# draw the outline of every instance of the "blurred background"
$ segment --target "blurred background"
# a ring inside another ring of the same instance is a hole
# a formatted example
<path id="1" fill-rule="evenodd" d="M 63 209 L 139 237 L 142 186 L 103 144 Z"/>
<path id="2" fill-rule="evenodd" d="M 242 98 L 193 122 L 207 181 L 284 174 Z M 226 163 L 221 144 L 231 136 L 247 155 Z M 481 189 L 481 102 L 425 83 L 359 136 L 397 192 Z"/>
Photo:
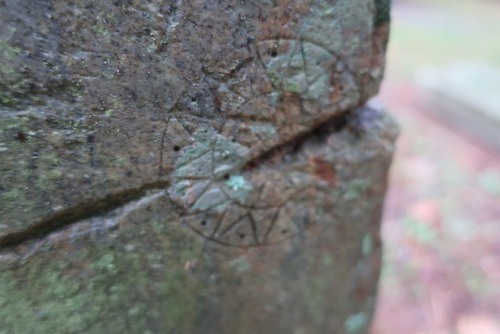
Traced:
<path id="1" fill-rule="evenodd" d="M 391 39 L 388 52 L 386 77 L 381 93 L 381 98 L 389 111 L 398 119 L 402 129 L 391 174 L 391 183 L 387 198 L 383 230 L 385 245 L 384 264 L 379 291 L 379 297 L 371 334 L 500 334 L 500 0 L 393 0 Z"/>

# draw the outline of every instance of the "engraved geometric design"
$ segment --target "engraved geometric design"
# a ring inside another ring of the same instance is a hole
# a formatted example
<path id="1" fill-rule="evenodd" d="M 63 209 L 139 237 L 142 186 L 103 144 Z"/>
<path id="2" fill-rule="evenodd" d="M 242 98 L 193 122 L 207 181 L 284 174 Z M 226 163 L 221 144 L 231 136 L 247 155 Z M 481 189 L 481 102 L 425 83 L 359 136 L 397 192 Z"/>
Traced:
<path id="1" fill-rule="evenodd" d="M 304 40 L 292 39 L 269 39 L 255 43 L 255 54 L 256 58 L 244 63 L 234 74 L 232 78 L 221 84 L 217 93 L 221 110 L 230 118 L 241 118 L 248 122 L 248 120 L 258 120 L 272 123 L 276 123 L 276 108 L 280 99 L 292 96 L 303 117 L 309 114 L 319 112 L 318 108 L 328 107 L 338 102 L 339 88 L 331 83 L 340 79 L 336 71 L 336 67 L 341 61 L 334 53 L 315 43 Z M 351 77 L 341 79 L 347 83 L 341 89 L 355 88 Z M 303 108 L 305 102 L 309 102 L 308 108 Z"/>
<path id="2" fill-rule="evenodd" d="M 293 199 L 304 194 L 304 182 L 290 181 L 285 174 L 272 175 L 268 172 L 264 175 L 260 175 L 256 172 L 252 173 L 239 174 L 247 159 L 246 154 L 249 150 L 236 143 L 231 142 L 211 130 L 203 129 L 194 134 L 194 144 L 183 149 L 173 172 L 174 184 L 168 191 L 171 198 L 181 206 L 184 210 L 181 220 L 199 234 L 215 242 L 229 246 L 250 247 L 274 243 L 288 238 L 303 231 L 313 220 L 312 209 L 296 203 L 303 203 Z"/>
<path id="3" fill-rule="evenodd" d="M 328 103 L 328 97 L 330 86 L 330 81 L 329 76 L 332 72 L 337 62 L 337 57 L 325 48 L 314 43 L 303 40 L 289 39 L 271 39 L 257 43 L 258 54 L 272 85 L 276 90 L 299 94 L 304 99 L 310 99 L 319 103 L 323 106 Z"/>

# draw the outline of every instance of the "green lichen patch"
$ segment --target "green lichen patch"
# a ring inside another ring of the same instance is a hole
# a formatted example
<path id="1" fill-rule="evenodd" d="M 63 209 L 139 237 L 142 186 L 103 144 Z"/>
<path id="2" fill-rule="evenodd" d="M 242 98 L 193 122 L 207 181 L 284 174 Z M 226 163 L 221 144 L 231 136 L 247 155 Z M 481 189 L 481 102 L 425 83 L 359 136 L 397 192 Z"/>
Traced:
<path id="1" fill-rule="evenodd" d="M 107 35 L 109 33 L 107 29 L 105 27 L 98 24 L 96 24 L 92 26 L 92 31 L 98 35 Z"/>
<path id="2" fill-rule="evenodd" d="M 159 235 L 150 228 L 158 223 L 151 221 L 152 225 L 143 229 L 142 237 L 130 238 L 135 233 L 130 225 L 123 231 L 120 240 L 108 241 L 101 244 L 89 243 L 84 246 L 76 246 L 70 254 L 58 247 L 42 248 L 22 266 L 0 272 L 0 333 L 143 333 L 147 330 L 154 332 L 180 331 L 189 334 L 199 313 L 200 283 L 185 266 L 190 260 L 194 265 L 201 256 L 201 248 L 178 229 L 165 228 L 165 221 L 159 222 L 168 235 Z"/>
<path id="3" fill-rule="evenodd" d="M 19 56 L 22 50 L 21 49 L 17 47 L 13 47 L 7 42 L 1 39 L 0 40 L 0 56 L 3 57 L 8 60 L 13 60 L 18 56 Z"/>
<path id="4" fill-rule="evenodd" d="M 358 313 L 349 316 L 344 323 L 344 326 L 346 333 L 350 334 L 357 333 L 362 333 L 362 330 L 365 329 L 368 323 L 368 315 L 365 313 Z"/>

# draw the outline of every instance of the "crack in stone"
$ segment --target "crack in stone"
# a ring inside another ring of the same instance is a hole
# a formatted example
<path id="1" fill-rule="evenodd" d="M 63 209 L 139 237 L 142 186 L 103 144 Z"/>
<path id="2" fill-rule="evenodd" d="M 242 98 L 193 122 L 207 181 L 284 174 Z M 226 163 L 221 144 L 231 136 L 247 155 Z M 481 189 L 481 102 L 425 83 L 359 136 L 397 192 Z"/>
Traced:
<path id="1" fill-rule="evenodd" d="M 179 210 L 184 211 L 179 218 L 196 233 L 212 241 L 222 245 L 246 248 L 270 244 L 286 239 L 313 225 L 309 220 L 304 225 L 290 226 L 281 219 L 279 225 L 283 232 L 277 238 L 278 231 L 274 231 L 280 211 L 297 196 L 307 190 L 308 185 L 298 185 L 293 181 L 289 179 L 287 174 L 283 175 L 294 191 L 287 191 L 283 198 L 277 204 L 275 197 L 270 205 L 263 206 L 258 204 L 264 194 L 263 190 L 268 182 L 260 183 L 259 178 L 253 172 L 261 173 L 254 170 L 263 166 L 272 170 L 274 163 L 285 157 L 289 158 L 301 150 L 303 143 L 313 140 L 319 145 L 325 145 L 327 138 L 348 126 L 351 115 L 350 111 L 340 115 L 331 117 L 309 130 L 271 149 L 259 154 L 256 158 L 244 161 L 242 166 L 234 166 L 226 171 L 226 175 L 216 175 L 214 169 L 217 164 L 214 153 L 223 147 L 216 148 L 214 143 L 219 141 L 220 146 L 225 143 L 224 138 L 213 137 L 210 143 L 204 144 L 198 140 L 190 149 L 190 153 L 177 162 L 177 172 L 174 176 L 173 187 L 169 191 L 172 200 L 180 205 Z M 230 180 L 231 175 L 235 175 L 246 181 L 250 185 L 246 192 L 241 192 L 236 196 L 222 184 Z M 286 215 L 301 215 L 288 207 Z M 274 240 L 268 240 L 272 230 Z M 203 173 L 203 176 L 193 177 L 197 173 Z M 267 164 L 268 158 L 273 160 L 271 164 Z M 294 219 L 284 217 L 291 223 Z M 277 180 L 278 184 L 282 184 L 283 179 Z M 204 165 L 206 170 L 199 167 Z M 265 198 L 264 203 L 269 203 Z M 296 233 L 291 232 L 296 228 Z M 273 216 L 271 220 L 267 216 Z M 207 198 L 212 195 L 212 199 Z M 305 215 L 309 217 L 307 211 Z"/>
<path id="2" fill-rule="evenodd" d="M 167 131 L 168 123 L 168 121 L 163 131 L 162 132 L 160 144 L 159 157 L 159 175 L 160 177 L 163 176 L 164 172 L 164 159 L 165 143 L 165 139 Z"/>
<path id="3" fill-rule="evenodd" d="M 320 140 L 334 133 L 340 132 L 348 124 L 348 120 L 351 114 L 350 112 L 345 112 L 341 114 L 331 117 L 315 126 L 310 130 L 304 133 L 299 134 L 285 142 L 279 144 L 260 154 L 256 157 L 247 162 L 244 166 L 242 171 L 246 171 L 251 170 L 269 160 L 274 159 L 278 156 L 282 156 L 288 153 L 291 153 L 299 151 L 302 144 L 311 138 L 316 137 Z"/>
<path id="4" fill-rule="evenodd" d="M 157 182 L 147 183 L 136 189 L 130 189 L 98 199 L 90 200 L 81 204 L 77 207 L 71 207 L 55 213 L 46 219 L 35 224 L 24 230 L 7 234 L 0 238 L 0 250 L 17 246 L 31 240 L 44 238 L 51 233 L 77 223 L 80 221 L 96 217 L 121 207 L 135 200 L 142 198 L 149 192 L 156 190 L 160 191 L 166 188 L 171 183 L 168 181 L 155 181 Z M 302 144 L 311 138 L 317 137 L 320 141 L 327 136 L 340 131 L 347 125 L 350 112 L 346 112 L 342 114 L 334 116 L 319 124 L 306 133 L 303 133 L 260 154 L 245 164 L 241 171 L 248 172 L 271 159 L 275 159 L 286 154 L 299 151 Z"/>
<path id="5" fill-rule="evenodd" d="M 9 233 L 0 238 L 0 250 L 16 246 L 31 240 L 42 238 L 55 231 L 71 225 L 83 220 L 98 216 L 123 206 L 132 201 L 144 197 L 149 191 L 165 189 L 169 184 L 169 181 L 158 181 L 145 184 L 135 189 L 129 189 L 119 193 L 112 194 L 103 198 L 90 200 L 80 204 L 76 207 L 72 207 L 56 212 L 46 219 L 38 222 L 25 230 Z"/>

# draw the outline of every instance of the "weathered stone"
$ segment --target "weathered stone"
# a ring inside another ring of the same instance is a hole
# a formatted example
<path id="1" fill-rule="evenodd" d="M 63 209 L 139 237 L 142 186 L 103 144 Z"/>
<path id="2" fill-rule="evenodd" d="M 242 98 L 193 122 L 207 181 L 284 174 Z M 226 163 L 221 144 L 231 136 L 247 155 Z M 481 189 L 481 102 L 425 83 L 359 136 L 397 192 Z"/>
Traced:
<path id="1" fill-rule="evenodd" d="M 396 126 L 375 106 L 358 107 L 377 92 L 382 77 L 388 29 L 388 1 L 345 0 L 269 1 L 13 1 L 0 1 L 0 164 L 1 172 L 0 197 L 0 333 L 343 333 L 364 333 L 372 313 L 380 260 L 379 219 Z"/>

